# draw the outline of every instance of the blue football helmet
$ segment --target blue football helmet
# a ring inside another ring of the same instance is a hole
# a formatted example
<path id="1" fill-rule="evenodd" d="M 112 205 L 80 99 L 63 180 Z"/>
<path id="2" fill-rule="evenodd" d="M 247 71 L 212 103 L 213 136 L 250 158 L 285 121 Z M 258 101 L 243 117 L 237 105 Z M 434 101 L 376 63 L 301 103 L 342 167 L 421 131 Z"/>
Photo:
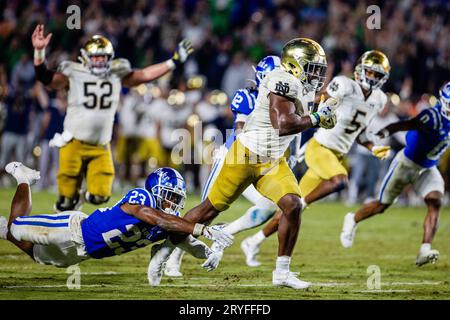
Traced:
<path id="1" fill-rule="evenodd" d="M 163 167 L 152 172 L 146 179 L 145 188 L 155 196 L 157 208 L 168 214 L 178 215 L 184 207 L 186 196 L 186 185 L 184 180 L 180 173 L 176 170 L 168 167 Z"/>
<path id="2" fill-rule="evenodd" d="M 446 82 L 441 88 L 439 92 L 440 97 L 441 109 L 441 113 L 446 119 L 450 120 L 450 82 Z"/>
<path id="3" fill-rule="evenodd" d="M 265 57 L 261 60 L 259 62 L 256 67 L 256 69 L 253 65 L 253 68 L 255 72 L 255 77 L 256 87 L 259 87 L 260 83 L 267 73 L 281 66 L 281 61 L 279 57 L 277 56 L 271 55 Z"/>

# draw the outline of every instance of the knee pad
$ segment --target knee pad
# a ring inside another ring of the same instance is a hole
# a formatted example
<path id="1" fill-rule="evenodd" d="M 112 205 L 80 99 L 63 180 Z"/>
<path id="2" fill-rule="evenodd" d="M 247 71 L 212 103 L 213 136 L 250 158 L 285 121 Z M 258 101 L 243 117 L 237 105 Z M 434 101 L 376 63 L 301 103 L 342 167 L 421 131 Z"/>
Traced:
<path id="1" fill-rule="evenodd" d="M 85 198 L 87 202 L 94 205 L 99 205 L 108 202 L 110 198 L 109 196 L 103 196 L 93 195 L 88 192 L 86 192 Z"/>
<path id="2" fill-rule="evenodd" d="M 76 206 L 79 201 L 79 195 L 78 195 L 73 198 L 63 197 L 65 196 L 60 196 L 56 203 L 55 204 L 55 208 L 59 211 L 65 211 L 74 210 Z"/>

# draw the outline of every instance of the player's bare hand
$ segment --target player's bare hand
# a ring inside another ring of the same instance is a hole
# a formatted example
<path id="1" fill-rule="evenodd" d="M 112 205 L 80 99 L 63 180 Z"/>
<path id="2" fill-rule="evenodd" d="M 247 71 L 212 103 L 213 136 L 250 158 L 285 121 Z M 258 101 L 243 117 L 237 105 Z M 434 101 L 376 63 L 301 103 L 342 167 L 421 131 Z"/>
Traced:
<path id="1" fill-rule="evenodd" d="M 35 29 L 32 35 L 32 44 L 35 49 L 40 50 L 46 48 L 49 43 L 51 39 L 52 35 L 52 33 L 50 33 L 46 36 L 44 36 L 44 25 L 42 24 L 38 24 Z"/>

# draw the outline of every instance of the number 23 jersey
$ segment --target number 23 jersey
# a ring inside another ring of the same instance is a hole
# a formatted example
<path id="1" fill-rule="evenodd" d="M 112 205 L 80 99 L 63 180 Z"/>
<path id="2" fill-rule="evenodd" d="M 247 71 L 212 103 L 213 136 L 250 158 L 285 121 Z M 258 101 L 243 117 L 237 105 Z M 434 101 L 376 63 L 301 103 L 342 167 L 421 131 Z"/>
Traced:
<path id="1" fill-rule="evenodd" d="M 59 65 L 58 70 L 69 78 L 68 105 L 64 125 L 64 130 L 69 132 L 73 135 L 75 139 L 94 144 L 106 144 L 111 141 L 114 118 L 119 103 L 122 84 L 122 78 L 132 71 L 128 60 L 124 59 L 116 59 L 112 61 L 110 71 L 103 77 L 92 74 L 89 68 L 80 63 L 69 61 L 64 61 Z"/>
<path id="2" fill-rule="evenodd" d="M 166 231 L 157 226 L 150 225 L 123 211 L 120 207 L 124 203 L 144 205 L 153 208 L 157 205 L 153 195 L 145 189 L 141 188 L 131 189 L 117 204 L 110 208 L 101 208 L 96 210 L 87 218 L 82 222 L 82 233 L 85 244 L 86 250 L 90 257 L 99 259 L 120 254 L 144 247 L 152 243 L 166 238 L 168 235 Z"/>
<path id="3" fill-rule="evenodd" d="M 320 144 L 328 148 L 339 152 L 343 154 L 347 154 L 356 139 L 361 132 L 366 129 L 371 121 L 379 111 L 383 108 L 387 101 L 385 93 L 379 89 L 374 90 L 366 100 L 359 84 L 355 81 L 345 76 L 337 76 L 331 81 L 327 87 L 327 92 L 331 97 L 340 99 L 340 104 L 336 110 L 337 121 L 335 127 L 330 129 L 319 128 L 314 137 Z"/>

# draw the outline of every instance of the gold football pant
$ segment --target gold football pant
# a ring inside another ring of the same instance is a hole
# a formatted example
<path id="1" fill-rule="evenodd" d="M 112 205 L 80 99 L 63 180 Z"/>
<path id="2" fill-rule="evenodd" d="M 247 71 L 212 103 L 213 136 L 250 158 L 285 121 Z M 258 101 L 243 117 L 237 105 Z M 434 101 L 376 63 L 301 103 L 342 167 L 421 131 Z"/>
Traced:
<path id="1" fill-rule="evenodd" d="M 251 184 L 264 196 L 277 204 L 282 197 L 287 194 L 294 194 L 300 196 L 300 190 L 296 178 L 287 163 L 285 157 L 275 160 L 264 159 L 254 154 L 237 140 L 232 145 L 226 155 L 224 163 L 217 177 L 208 194 L 208 198 L 216 210 L 222 211 L 226 210 L 247 187 Z"/>
<path id="2" fill-rule="evenodd" d="M 318 186 L 323 181 L 328 180 L 337 175 L 343 174 L 348 175 L 347 171 L 343 164 L 344 156 L 340 153 L 330 149 L 318 143 L 318 142 L 313 136 L 309 141 L 305 151 L 305 161 L 308 167 L 308 169 L 301 179 L 299 184 L 302 197 L 306 196 Z"/>
<path id="3" fill-rule="evenodd" d="M 107 197 L 111 196 L 112 185 L 114 177 L 114 167 L 109 143 L 103 146 L 88 144 L 74 139 L 60 149 L 60 160 L 58 176 L 57 175 L 58 190 L 60 195 L 69 198 L 74 198 L 81 186 L 83 177 L 86 177 L 86 182 L 87 190 L 90 194 L 98 196 Z"/>

